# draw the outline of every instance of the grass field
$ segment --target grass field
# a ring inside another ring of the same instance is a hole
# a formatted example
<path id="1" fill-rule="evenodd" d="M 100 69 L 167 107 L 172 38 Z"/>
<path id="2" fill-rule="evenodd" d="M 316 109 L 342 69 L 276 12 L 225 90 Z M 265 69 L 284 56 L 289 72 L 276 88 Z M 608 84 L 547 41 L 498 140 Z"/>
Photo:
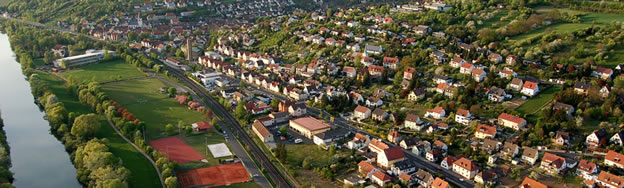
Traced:
<path id="1" fill-rule="evenodd" d="M 109 140 L 106 144 L 114 155 L 122 159 L 124 167 L 131 171 L 131 177 L 129 180 L 130 186 L 155 187 L 161 187 L 161 186 L 158 180 L 158 175 L 147 159 L 145 158 L 129 144 L 124 141 L 121 137 L 114 133 L 114 131 L 108 124 L 104 124 L 104 121 L 97 135 L 98 138 L 105 138 Z M 82 114 L 92 113 L 92 110 L 87 106 L 79 102 L 77 98 L 69 92 L 67 88 L 64 85 L 64 81 L 52 74 L 45 72 L 36 72 L 41 78 L 49 83 L 50 88 L 58 98 L 61 103 L 62 101 L 69 112 L 76 112 Z"/>
<path id="2" fill-rule="evenodd" d="M 147 75 L 140 71 L 132 65 L 126 63 L 122 60 L 115 60 L 113 61 L 94 64 L 89 64 L 81 66 L 72 69 L 62 74 L 66 77 L 70 76 L 74 80 L 84 82 L 89 82 L 93 81 L 98 82 L 103 82 L 119 80 L 141 77 L 145 77 Z"/>
<path id="3" fill-rule="evenodd" d="M 104 85 L 102 88 L 109 96 L 131 112 L 139 119 L 145 122 L 147 126 L 146 133 L 147 142 L 153 140 L 170 136 L 165 132 L 165 125 L 170 124 L 177 125 L 179 121 L 183 121 L 185 125 L 190 125 L 197 122 L 207 120 L 203 114 L 194 110 L 190 110 L 184 105 L 179 104 L 175 99 L 169 98 L 164 94 L 159 93 L 159 88 L 169 86 L 157 79 L 145 79 L 141 80 L 136 80 L 126 81 Z M 197 162 L 185 163 L 180 167 L 185 169 L 209 166 L 218 164 L 218 159 L 213 158 L 206 150 L 206 144 L 227 143 L 223 136 L 211 130 L 206 133 L 202 134 L 187 136 L 183 135 L 179 137 L 196 150 L 206 157 L 207 162 Z"/>
<path id="4" fill-rule="evenodd" d="M 516 109 L 517 111 L 522 113 L 525 114 L 532 114 L 536 112 L 539 112 L 540 108 L 546 104 L 551 101 L 555 93 L 556 93 L 562 90 L 561 86 L 556 85 L 558 86 L 553 86 L 546 89 L 542 91 L 536 96 L 528 100 L 523 104 Z"/>
<path id="5" fill-rule="evenodd" d="M 121 137 L 116 134 L 110 125 L 108 125 L 108 122 L 104 120 L 98 133 L 97 134 L 97 138 L 105 138 L 109 140 L 106 144 L 114 155 L 122 158 L 125 167 L 131 171 L 131 177 L 129 181 L 129 187 L 161 187 L 160 183 L 159 178 L 155 170 L 149 161 L 134 148 L 129 144 L 124 141 Z"/>
<path id="6" fill-rule="evenodd" d="M 321 178 L 318 174 L 310 170 L 307 170 L 300 168 L 304 159 L 308 158 L 311 164 L 311 168 L 320 167 L 326 167 L 332 164 L 333 160 L 327 151 L 322 150 L 318 148 L 318 146 L 311 144 L 302 144 L 298 145 L 287 145 L 286 148 L 288 153 L 287 158 L 286 164 L 297 169 L 297 173 L 298 175 L 294 177 L 303 185 L 310 185 L 316 187 L 335 187 L 336 185 L 332 182 L 326 179 Z"/>

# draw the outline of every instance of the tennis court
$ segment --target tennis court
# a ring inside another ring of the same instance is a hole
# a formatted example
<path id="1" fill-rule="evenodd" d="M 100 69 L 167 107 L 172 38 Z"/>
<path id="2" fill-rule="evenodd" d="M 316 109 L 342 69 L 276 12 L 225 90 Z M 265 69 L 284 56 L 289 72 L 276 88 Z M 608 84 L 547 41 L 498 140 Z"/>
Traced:
<path id="1" fill-rule="evenodd" d="M 237 183 L 241 183 L 250 181 L 250 177 L 248 173 L 242 163 L 238 162 L 238 163 L 227 164 L 215 166 L 183 171 L 178 171 L 176 175 L 180 184 L 182 188 L 193 187 L 213 187 L 218 186 L 229 185 Z"/>
<path id="2" fill-rule="evenodd" d="M 169 160 L 176 162 L 180 164 L 192 161 L 198 161 L 205 158 L 199 153 L 195 150 L 178 137 L 174 136 L 175 137 L 171 137 L 155 140 L 150 142 L 150 145 L 155 149 L 164 154 L 168 156 Z"/>

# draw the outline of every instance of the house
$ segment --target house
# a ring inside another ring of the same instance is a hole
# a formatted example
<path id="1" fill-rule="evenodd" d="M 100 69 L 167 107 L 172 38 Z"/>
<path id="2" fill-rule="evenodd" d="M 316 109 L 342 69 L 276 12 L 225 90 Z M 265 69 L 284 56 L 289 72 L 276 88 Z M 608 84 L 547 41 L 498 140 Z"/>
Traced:
<path id="1" fill-rule="evenodd" d="M 494 63 L 498 63 L 502 62 L 503 58 L 500 54 L 496 53 L 490 53 L 488 56 L 488 60 Z"/>
<path id="2" fill-rule="evenodd" d="M 408 186 L 412 186 L 414 183 L 415 179 L 412 175 L 405 173 L 401 173 L 398 177 L 401 181 L 404 184 Z"/>
<path id="3" fill-rule="evenodd" d="M 591 87 L 590 83 L 584 82 L 578 82 L 574 85 L 574 89 L 577 94 L 586 95 L 587 95 L 588 92 L 590 87 Z"/>
<path id="4" fill-rule="evenodd" d="M 460 68 L 460 73 L 463 74 L 471 74 L 473 69 L 474 69 L 474 68 L 473 64 L 469 63 L 463 63 Z"/>
<path id="5" fill-rule="evenodd" d="M 383 121 L 387 119 L 388 117 L 388 113 L 384 110 L 380 109 L 382 108 L 379 108 L 375 109 L 372 113 L 372 119 L 379 121 Z"/>
<path id="6" fill-rule="evenodd" d="M 597 178 L 596 177 L 596 182 L 603 187 L 610 188 L 623 188 L 624 186 L 624 178 L 621 177 L 610 173 L 606 171 L 601 171 Z"/>
<path id="7" fill-rule="evenodd" d="M 402 149 L 399 147 L 392 147 L 390 148 L 384 149 L 383 151 L 378 153 L 377 156 L 377 164 L 382 167 L 386 168 L 390 168 L 393 164 L 400 161 L 405 160 L 405 156 Z"/>
<path id="8" fill-rule="evenodd" d="M 593 131 L 590 135 L 589 134 L 586 138 L 585 144 L 589 146 L 596 147 L 598 147 L 606 145 L 607 141 L 607 132 L 603 129 Z"/>
<path id="9" fill-rule="evenodd" d="M 501 153 L 510 158 L 514 158 L 518 153 L 519 155 L 519 146 L 511 142 L 505 142 L 502 149 Z"/>
<path id="10" fill-rule="evenodd" d="M 383 53 L 383 48 L 381 46 L 367 45 L 365 47 L 365 54 L 373 54 L 378 55 L 382 53 Z"/>
<path id="11" fill-rule="evenodd" d="M 369 178 L 371 177 L 374 172 L 379 171 L 379 169 L 375 168 L 372 164 L 366 161 L 362 161 L 358 163 L 358 174 L 360 177 Z"/>
<path id="12" fill-rule="evenodd" d="M 314 135 L 313 140 L 313 142 L 317 145 L 321 146 L 325 146 L 326 148 L 335 142 L 345 138 L 346 137 L 351 133 L 345 129 L 339 128 L 335 129 L 332 129 L 325 132 L 319 133 Z"/>
<path id="13" fill-rule="evenodd" d="M 519 188 L 548 188 L 550 187 L 546 185 L 539 182 L 528 177 L 525 177 L 525 178 L 520 185 Z"/>
<path id="14" fill-rule="evenodd" d="M 369 108 L 359 105 L 355 108 L 354 113 L 354 115 L 353 113 L 354 118 L 361 120 L 369 118 L 371 115 L 371 110 Z"/>
<path id="15" fill-rule="evenodd" d="M 523 82 L 521 79 L 517 78 L 513 78 L 509 85 L 509 89 L 513 90 L 514 91 L 520 91 L 522 90 Z"/>
<path id="16" fill-rule="evenodd" d="M 355 68 L 353 67 L 345 66 L 343 69 L 343 71 L 348 78 L 352 78 L 356 77 L 357 74 Z"/>
<path id="17" fill-rule="evenodd" d="M 392 69 L 396 69 L 400 61 L 398 57 L 384 57 L 383 60 L 383 67 L 389 68 Z"/>
<path id="18" fill-rule="evenodd" d="M 610 90 L 610 87 L 607 85 L 606 85 L 602 87 L 599 91 L 600 96 L 603 98 L 607 98 L 609 96 L 611 88 Z"/>
<path id="19" fill-rule="evenodd" d="M 498 124 L 505 127 L 511 128 L 517 131 L 526 127 L 527 121 L 523 118 L 521 118 L 517 116 L 505 113 L 501 113 L 498 117 Z"/>
<path id="20" fill-rule="evenodd" d="M 204 132 L 208 130 L 213 127 L 212 126 L 211 123 L 207 121 L 203 121 L 199 122 L 192 124 L 192 128 L 194 133 Z"/>
<path id="21" fill-rule="evenodd" d="M 441 119 L 445 117 L 445 112 L 444 108 L 438 106 L 433 109 L 429 109 L 425 114 L 425 117 L 427 117 L 435 119 Z"/>
<path id="22" fill-rule="evenodd" d="M 307 138 L 312 139 L 314 135 L 325 132 L 331 129 L 331 126 L 319 120 L 312 117 L 300 117 L 302 118 L 292 119 L 289 122 L 289 128 L 294 131 L 306 137 Z"/>
<path id="23" fill-rule="evenodd" d="M 408 100 L 411 101 L 418 101 L 424 98 L 426 93 L 424 86 L 423 88 L 416 88 L 411 91 L 410 92 L 408 96 Z"/>
<path id="24" fill-rule="evenodd" d="M 407 80 L 411 80 L 412 79 L 414 74 L 416 70 L 415 68 L 408 66 L 406 67 L 405 68 L 405 69 L 403 73 L 403 79 Z"/>
<path id="25" fill-rule="evenodd" d="M 616 152 L 612 150 L 608 150 L 607 155 L 606 154 L 604 164 L 607 166 L 611 166 L 619 168 L 624 168 L 624 154 L 621 154 Z"/>
<path id="26" fill-rule="evenodd" d="M 263 117 L 265 118 L 261 118 L 255 119 L 261 122 L 264 126 L 269 126 L 273 125 L 274 121 L 273 118 L 269 117 Z"/>
<path id="27" fill-rule="evenodd" d="M 470 122 L 472 118 L 470 111 L 461 108 L 457 110 L 455 117 L 455 122 L 460 123 L 458 124 L 468 125 Z"/>
<path id="28" fill-rule="evenodd" d="M 487 152 L 488 154 L 492 154 L 497 152 L 502 144 L 499 141 L 487 138 L 486 138 L 481 146 L 481 150 L 483 150 Z"/>
<path id="29" fill-rule="evenodd" d="M 296 103 L 294 104 L 293 104 L 288 107 L 288 111 L 290 115 L 291 116 L 295 117 L 299 117 L 305 115 L 307 112 L 307 105 L 306 107 L 305 103 Z"/>
<path id="30" fill-rule="evenodd" d="M 465 63 L 467 63 L 467 61 L 460 57 L 457 57 L 453 58 L 449 64 L 451 67 L 455 68 L 459 68 Z"/>
<path id="31" fill-rule="evenodd" d="M 592 72 L 592 76 L 605 80 L 608 79 L 612 76 L 613 72 L 613 70 L 612 69 L 599 66 L 598 65 L 597 69 Z"/>
<path id="32" fill-rule="evenodd" d="M 571 105 L 559 102 L 556 102 L 553 106 L 553 110 L 556 114 L 556 112 L 561 112 L 565 113 L 568 117 L 571 117 L 575 111 L 575 108 L 572 106 Z"/>
<path id="33" fill-rule="evenodd" d="M 289 113 L 287 112 L 274 112 L 270 114 L 269 113 L 269 117 L 273 118 L 273 122 L 276 124 L 287 122 L 289 117 Z"/>
<path id="34" fill-rule="evenodd" d="M 256 120 L 252 125 L 252 131 L 265 143 L 274 142 L 274 137 L 266 127 L 260 121 Z"/>
<path id="35" fill-rule="evenodd" d="M 356 133 L 354 137 L 351 141 L 347 142 L 347 147 L 350 149 L 360 149 L 368 145 L 370 141 L 370 140 L 369 136 L 360 133 Z"/>
<path id="36" fill-rule="evenodd" d="M 452 81 L 453 80 L 445 76 L 438 75 L 434 75 L 433 80 L 435 84 L 441 84 L 443 83 L 449 85 L 447 84 L 451 84 Z"/>
<path id="37" fill-rule="evenodd" d="M 561 131 L 557 131 L 554 140 L 554 144 L 560 146 L 567 145 L 569 142 L 569 137 L 570 139 L 569 132 Z"/>
<path id="38" fill-rule="evenodd" d="M 593 176 L 598 173 L 598 166 L 594 163 L 583 159 L 583 160 L 580 161 L 577 168 L 577 174 L 587 180 L 593 180 L 594 178 Z"/>
<path id="39" fill-rule="evenodd" d="M 412 153 L 413 153 L 420 156 L 424 155 L 429 151 L 431 150 L 431 143 L 425 140 L 420 140 L 422 141 L 417 142 L 416 146 L 412 148 Z"/>
<path id="40" fill-rule="evenodd" d="M 426 133 L 431 134 L 433 134 L 434 131 L 439 130 L 446 130 L 450 127 L 449 126 L 447 123 L 439 122 L 441 121 L 436 121 L 427 129 Z"/>
<path id="41" fill-rule="evenodd" d="M 396 130 L 394 130 L 389 133 L 388 132 L 387 139 L 388 141 L 396 144 L 400 144 L 399 143 L 402 139 L 402 137 L 400 133 Z"/>
<path id="42" fill-rule="evenodd" d="M 414 161 L 408 160 L 403 160 L 398 162 L 397 162 L 392 165 L 391 170 L 394 175 L 406 174 L 410 174 L 416 171 L 417 165 Z"/>
<path id="43" fill-rule="evenodd" d="M 492 185 L 496 184 L 498 177 L 496 173 L 492 171 L 488 170 L 484 170 L 476 175 L 475 178 L 475 182 L 484 185 Z"/>
<path id="44" fill-rule="evenodd" d="M 391 148 L 381 140 L 379 139 L 374 138 L 369 142 L 368 147 L 368 149 L 373 152 L 378 153 L 384 152 L 382 151 L 389 148 Z"/>
<path id="45" fill-rule="evenodd" d="M 613 135 L 609 140 L 610 143 L 615 144 L 620 146 L 624 146 L 624 141 L 623 143 L 624 136 L 624 132 L 620 131 L 622 132 L 619 132 Z"/>
<path id="46" fill-rule="evenodd" d="M 423 25 L 419 25 L 415 27 L 414 28 L 414 32 L 419 35 L 425 35 L 431 32 L 432 30 L 429 26 Z"/>
<path id="47" fill-rule="evenodd" d="M 494 138 L 496 134 L 497 131 L 495 126 L 491 126 L 484 124 L 479 124 L 475 132 L 475 137 L 477 138 L 484 139 L 489 137 L 490 138 Z"/>
<path id="48" fill-rule="evenodd" d="M 541 164 L 540 167 L 550 173 L 554 174 L 558 174 L 562 172 L 567 167 L 566 160 L 565 158 L 552 153 L 546 152 L 542 158 Z"/>
<path id="49" fill-rule="evenodd" d="M 507 94 L 506 94 L 505 90 L 502 89 L 494 86 L 495 87 L 489 88 L 491 89 L 487 92 L 488 98 L 488 100 L 495 102 L 501 102 L 505 100 Z"/>
<path id="50" fill-rule="evenodd" d="M 453 172 L 454 172 L 465 178 L 470 180 L 475 176 L 476 176 L 479 170 L 479 168 L 476 163 L 466 158 L 462 157 L 454 162 L 453 165 Z"/>
<path id="51" fill-rule="evenodd" d="M 499 75 L 500 78 L 510 78 L 514 77 L 514 79 L 517 75 L 517 73 L 515 73 L 512 69 L 508 68 L 504 68 L 503 70 L 499 71 L 498 75 Z"/>
<path id="52" fill-rule="evenodd" d="M 444 158 L 440 164 L 441 167 L 445 169 L 450 170 L 452 167 L 452 165 L 457 158 L 454 156 L 448 156 Z"/>
<path id="53" fill-rule="evenodd" d="M 351 91 L 348 96 L 349 96 L 349 98 L 356 104 L 360 104 L 358 103 L 364 102 L 364 100 L 361 94 L 358 93 L 354 91 Z"/>
<path id="54" fill-rule="evenodd" d="M 516 62 L 518 58 L 516 57 L 518 56 L 512 55 L 508 55 L 506 58 L 506 64 L 511 65 L 515 65 Z"/>
<path id="55" fill-rule="evenodd" d="M 537 83 L 535 82 L 529 81 L 525 81 L 522 88 L 521 93 L 527 96 L 529 96 L 531 97 L 536 95 L 539 91 L 539 87 Z"/>
<path id="56" fill-rule="evenodd" d="M 378 107 L 382 105 L 383 105 L 383 101 L 381 99 L 374 97 L 370 97 L 365 101 L 367 106 L 374 107 Z"/>
<path id="57" fill-rule="evenodd" d="M 522 160 L 526 163 L 530 165 L 534 165 L 537 160 L 539 156 L 538 154 L 538 150 L 533 148 L 525 147 L 524 149 L 523 147 Z"/>
<path id="58" fill-rule="evenodd" d="M 418 184 L 424 187 L 430 187 L 433 183 L 435 180 L 433 175 L 422 168 L 419 168 L 417 172 L 414 174 L 417 184 Z"/>
<path id="59" fill-rule="evenodd" d="M 485 80 L 487 74 L 486 73 L 483 69 L 473 69 L 471 72 L 472 77 L 476 82 L 480 82 L 484 80 Z"/>
<path id="60" fill-rule="evenodd" d="M 435 148 L 431 150 L 430 150 L 426 153 L 425 158 L 430 161 L 435 163 L 436 162 L 444 157 L 443 155 L 443 151 L 441 149 Z"/>
<path id="61" fill-rule="evenodd" d="M 450 188 L 449 183 L 442 179 L 438 177 L 437 176 L 431 185 L 431 188 Z"/>

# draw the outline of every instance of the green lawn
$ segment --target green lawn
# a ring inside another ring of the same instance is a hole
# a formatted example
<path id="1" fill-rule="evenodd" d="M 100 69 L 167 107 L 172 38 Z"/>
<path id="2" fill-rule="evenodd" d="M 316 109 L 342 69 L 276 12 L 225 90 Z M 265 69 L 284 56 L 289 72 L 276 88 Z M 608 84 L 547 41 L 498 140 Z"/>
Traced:
<path id="1" fill-rule="evenodd" d="M 328 151 L 323 150 L 319 149 L 317 145 L 311 144 L 300 144 L 298 145 L 286 145 L 287 153 L 287 161 L 285 165 L 290 166 L 290 168 L 298 169 L 296 171 L 297 175 L 293 176 L 303 185 L 308 185 L 316 187 L 335 187 L 334 183 L 326 179 L 320 177 L 319 173 L 309 170 L 302 169 L 301 166 L 304 159 L 308 158 L 311 164 L 311 168 L 326 167 L 333 163 L 334 159 L 329 155 Z"/>
<path id="2" fill-rule="evenodd" d="M 240 183 L 234 184 L 227 186 L 219 186 L 216 188 L 260 188 L 261 186 L 253 182 L 248 182 L 246 183 Z"/>
<path id="3" fill-rule="evenodd" d="M 146 133 L 147 142 L 154 140 L 171 136 L 165 132 L 165 125 L 170 124 L 177 125 L 181 119 L 187 126 L 197 122 L 209 120 L 202 113 L 188 109 L 186 105 L 181 105 L 173 98 L 168 98 L 166 95 L 159 92 L 159 88 L 170 86 L 155 78 L 152 79 L 133 80 L 107 84 L 102 87 L 109 97 L 116 101 L 135 115 L 139 119 L 145 122 L 147 126 Z M 219 164 L 217 159 L 213 158 L 207 150 L 206 144 L 227 143 L 221 135 L 210 129 L 207 133 L 187 136 L 183 134 L 180 138 L 200 153 L 206 157 L 207 162 L 193 162 L 184 164 L 180 167 L 184 169 L 203 167 L 215 165 Z"/>
<path id="4" fill-rule="evenodd" d="M 89 82 L 93 81 L 98 82 L 103 82 L 119 80 L 132 78 L 143 77 L 147 75 L 142 72 L 132 65 L 126 63 L 122 60 L 115 60 L 108 62 L 96 63 L 79 66 L 71 69 L 63 74 L 66 77 L 71 76 L 73 80 L 84 82 Z"/>
<path id="5" fill-rule="evenodd" d="M 123 161 L 125 167 L 131 171 L 131 177 L 129 181 L 129 187 L 161 187 L 160 181 L 158 176 L 154 168 L 148 160 L 134 148 L 129 144 L 124 141 L 121 137 L 116 134 L 110 125 L 108 125 L 108 122 L 104 120 L 99 131 L 97 135 L 98 138 L 105 138 L 109 140 L 106 144 L 114 155 L 120 157 Z"/>
<path id="6" fill-rule="evenodd" d="M 97 138 L 105 138 L 109 140 L 106 144 L 114 155 L 122 159 L 124 167 L 131 171 L 131 178 L 128 180 L 131 187 L 142 185 L 140 187 L 161 187 L 157 173 L 146 158 L 145 158 L 129 144 L 125 142 L 122 138 L 115 134 L 113 129 L 103 121 L 101 128 L 98 133 Z M 87 106 L 79 102 L 77 98 L 72 94 L 68 90 L 64 85 L 64 81 L 58 77 L 49 73 L 37 71 L 41 78 L 49 83 L 50 88 L 58 98 L 61 103 L 62 101 L 69 112 L 76 112 L 83 114 L 92 113 L 92 110 Z"/>
<path id="7" fill-rule="evenodd" d="M 516 109 L 517 111 L 522 113 L 525 114 L 532 114 L 539 111 L 541 107 L 551 101 L 555 93 L 556 93 L 562 90 L 561 86 L 556 85 L 558 86 L 553 86 L 546 89 L 542 91 L 536 96 L 528 100 Z"/>

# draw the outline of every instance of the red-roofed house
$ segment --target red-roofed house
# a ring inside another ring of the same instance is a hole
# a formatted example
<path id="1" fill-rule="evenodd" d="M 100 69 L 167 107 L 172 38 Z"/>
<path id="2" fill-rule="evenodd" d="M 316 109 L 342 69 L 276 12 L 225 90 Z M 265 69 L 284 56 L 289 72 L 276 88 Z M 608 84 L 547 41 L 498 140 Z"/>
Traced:
<path id="1" fill-rule="evenodd" d="M 521 184 L 520 184 L 519 188 L 549 188 L 549 186 L 546 186 L 546 185 L 539 182 L 528 177 L 525 177 L 525 178 Z"/>
<path id="2" fill-rule="evenodd" d="M 482 139 L 484 139 L 488 137 L 493 138 L 495 137 L 497 131 L 495 126 L 491 126 L 483 124 L 479 124 L 475 132 L 475 137 Z"/>
<path id="3" fill-rule="evenodd" d="M 394 69 L 396 69 L 399 62 L 399 58 L 397 57 L 384 57 L 383 60 L 383 66 L 387 68 Z"/>
<path id="4" fill-rule="evenodd" d="M 605 171 L 601 171 L 596 180 L 599 185 L 601 185 L 601 187 L 614 188 L 623 188 L 624 186 L 624 178 L 621 177 L 610 173 Z"/>
<path id="5" fill-rule="evenodd" d="M 529 81 L 525 81 L 521 91 L 522 94 L 529 96 L 535 96 L 539 91 L 539 87 L 537 83 L 535 82 Z"/>
<path id="6" fill-rule="evenodd" d="M 594 76 L 603 79 L 608 79 L 612 76 L 613 72 L 613 70 L 609 68 L 602 67 L 598 66 L 597 69 L 592 72 L 592 76 Z"/>
<path id="7" fill-rule="evenodd" d="M 373 76 L 381 76 L 384 70 L 384 67 L 382 66 L 374 65 L 370 65 L 369 67 L 368 65 L 368 70 L 370 75 Z"/>
<path id="8" fill-rule="evenodd" d="M 605 157 L 605 161 L 604 164 L 608 166 L 613 166 L 619 168 L 624 168 L 624 155 L 616 152 L 610 149 Z"/>
<path id="9" fill-rule="evenodd" d="M 372 175 L 371 180 L 377 184 L 378 185 L 382 187 L 383 187 L 387 184 L 390 183 L 392 178 L 388 175 L 382 171 L 376 171 L 372 173 Z"/>
<path id="10" fill-rule="evenodd" d="M 366 161 L 362 161 L 358 163 L 358 174 L 362 177 L 371 177 L 372 173 L 379 170 L 380 169 L 375 168 L 373 165 Z"/>
<path id="11" fill-rule="evenodd" d="M 401 161 L 405 159 L 405 156 L 402 149 L 399 147 L 391 147 L 393 148 L 384 149 L 383 152 L 378 153 L 377 158 L 377 164 L 382 167 L 386 168 L 390 168 L 394 163 Z"/>
<path id="12" fill-rule="evenodd" d="M 471 74 L 474 67 L 473 64 L 469 63 L 463 63 L 460 68 L 460 73 L 463 74 Z"/>
<path id="13" fill-rule="evenodd" d="M 192 124 L 192 126 L 193 132 L 197 133 L 202 132 L 204 132 L 210 129 L 213 126 L 209 123 L 211 122 L 203 121 L 202 121 Z"/>
<path id="14" fill-rule="evenodd" d="M 471 72 L 472 77 L 476 82 L 480 82 L 484 80 L 485 80 L 487 74 L 486 73 L 483 69 L 473 69 Z"/>
<path id="15" fill-rule="evenodd" d="M 369 142 L 368 147 L 372 152 L 379 153 L 383 152 L 386 149 L 391 148 L 386 144 L 382 142 L 384 141 L 374 138 Z"/>
<path id="16" fill-rule="evenodd" d="M 455 120 L 456 122 L 464 125 L 468 125 L 469 124 L 472 117 L 470 112 L 468 110 L 460 108 L 461 109 L 458 109 L 455 116 Z"/>
<path id="17" fill-rule="evenodd" d="M 361 120 L 369 118 L 371 115 L 371 110 L 369 108 L 359 105 L 355 108 L 353 116 L 357 119 Z"/>
<path id="18" fill-rule="evenodd" d="M 414 72 L 415 74 L 416 69 L 412 67 L 408 67 L 410 66 L 406 67 L 403 73 L 403 79 L 407 80 L 411 80 L 413 77 Z"/>
<path id="19" fill-rule="evenodd" d="M 563 157 L 547 152 L 543 155 L 542 161 L 540 167 L 541 168 L 551 173 L 558 174 L 565 169 L 567 165 L 566 163 L 566 159 Z"/>
<path id="20" fill-rule="evenodd" d="M 479 168 L 476 163 L 475 163 L 468 159 L 464 158 L 460 158 L 453 163 L 453 171 L 464 177 L 469 180 L 476 176 L 479 171 Z"/>
<path id="21" fill-rule="evenodd" d="M 436 178 L 433 182 L 431 186 L 433 188 L 450 188 L 449 183 L 444 180 L 443 180 L 438 177 L 436 177 Z"/>
<path id="22" fill-rule="evenodd" d="M 270 132 L 260 121 L 256 120 L 252 125 L 252 130 L 262 141 L 266 143 L 269 142 L 274 142 L 274 136 Z"/>
<path id="23" fill-rule="evenodd" d="M 525 128 L 527 121 L 524 119 L 520 117 L 513 115 L 505 113 L 501 113 L 498 117 L 498 124 L 503 126 L 517 130 L 519 130 Z"/>
<path id="24" fill-rule="evenodd" d="M 429 109 L 425 114 L 425 117 L 428 117 L 436 119 L 440 119 L 444 118 L 446 114 L 445 113 L 445 109 L 439 106 L 438 106 L 433 109 Z"/>
<path id="25" fill-rule="evenodd" d="M 578 165 L 577 170 L 577 174 L 582 175 L 580 176 L 587 180 L 592 180 L 595 178 L 593 177 L 598 171 L 598 167 L 595 163 L 585 160 L 581 160 Z"/>

